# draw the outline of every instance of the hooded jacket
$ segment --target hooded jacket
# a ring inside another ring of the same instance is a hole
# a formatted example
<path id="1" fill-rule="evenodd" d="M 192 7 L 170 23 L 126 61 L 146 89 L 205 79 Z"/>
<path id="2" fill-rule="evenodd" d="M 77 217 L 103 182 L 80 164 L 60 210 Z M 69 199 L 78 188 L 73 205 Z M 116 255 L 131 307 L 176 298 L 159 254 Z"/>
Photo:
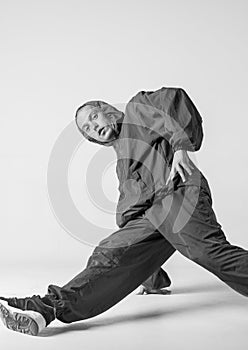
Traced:
<path id="1" fill-rule="evenodd" d="M 180 149 L 186 150 L 194 152 L 200 149 L 203 137 L 202 119 L 198 111 L 190 98 L 184 90 L 180 88 L 171 88 L 164 87 L 155 91 L 140 91 L 127 103 L 118 138 L 114 141 L 113 146 L 117 155 L 117 161 L 116 170 L 119 181 L 119 190 L 120 194 L 116 212 L 116 222 L 119 227 L 123 227 L 128 221 L 142 214 L 156 202 L 180 186 L 200 185 L 201 179 L 201 174 L 197 167 L 191 176 L 186 176 L 186 182 L 183 183 L 178 173 L 174 178 L 173 181 L 166 186 L 166 180 L 170 171 L 174 153 Z"/>

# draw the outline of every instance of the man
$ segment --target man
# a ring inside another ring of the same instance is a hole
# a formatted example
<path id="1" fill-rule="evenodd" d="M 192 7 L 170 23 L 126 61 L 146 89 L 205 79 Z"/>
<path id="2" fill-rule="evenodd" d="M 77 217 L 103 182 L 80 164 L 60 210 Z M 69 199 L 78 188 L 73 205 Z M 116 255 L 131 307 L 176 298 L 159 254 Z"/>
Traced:
<path id="1" fill-rule="evenodd" d="M 185 91 L 179 88 L 162 88 L 156 91 L 141 91 L 129 101 L 124 114 L 103 101 L 91 101 L 81 106 L 76 113 L 76 121 L 79 131 L 89 140 L 108 147 L 113 146 L 117 156 L 117 175 L 120 183 L 119 187 L 120 195 L 117 207 L 116 219 L 119 229 L 101 242 L 94 250 L 84 270 L 62 287 L 55 285 L 49 285 L 47 294 L 43 297 L 35 295 L 29 298 L 0 298 L 0 315 L 5 325 L 12 330 L 35 335 L 56 318 L 65 323 L 69 323 L 93 317 L 105 311 L 117 303 L 159 270 L 160 266 L 177 250 L 185 256 L 213 273 L 232 288 L 243 295 L 248 296 L 248 251 L 228 243 L 213 211 L 211 194 L 206 178 L 189 158 L 187 151 L 198 151 L 203 140 L 202 119 L 193 103 Z"/>

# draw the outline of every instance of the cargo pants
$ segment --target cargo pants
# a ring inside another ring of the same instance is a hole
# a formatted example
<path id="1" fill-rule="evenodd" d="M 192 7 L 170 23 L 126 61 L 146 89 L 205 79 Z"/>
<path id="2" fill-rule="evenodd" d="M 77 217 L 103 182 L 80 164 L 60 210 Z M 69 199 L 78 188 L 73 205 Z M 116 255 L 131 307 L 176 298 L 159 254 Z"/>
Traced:
<path id="1" fill-rule="evenodd" d="M 206 178 L 202 177 L 201 186 L 179 186 L 171 193 L 159 201 L 142 215 L 130 221 L 124 226 L 99 243 L 88 260 L 86 268 L 65 285 L 61 287 L 52 284 L 48 286 L 48 292 L 44 300 L 49 300 L 55 311 L 55 316 L 51 313 L 47 319 L 47 324 L 51 322 L 55 317 L 65 323 L 87 319 L 106 311 L 125 297 L 134 290 L 160 268 L 176 250 L 188 258 L 211 272 L 233 289 L 243 295 L 248 296 L 248 251 L 235 245 L 231 245 L 227 240 L 213 210 L 211 193 Z M 190 212 L 188 220 L 179 230 L 175 230 L 173 224 L 179 216 L 183 217 Z M 165 217 L 158 226 L 153 218 L 157 215 L 164 215 Z M 192 209 L 192 198 L 198 198 Z"/>

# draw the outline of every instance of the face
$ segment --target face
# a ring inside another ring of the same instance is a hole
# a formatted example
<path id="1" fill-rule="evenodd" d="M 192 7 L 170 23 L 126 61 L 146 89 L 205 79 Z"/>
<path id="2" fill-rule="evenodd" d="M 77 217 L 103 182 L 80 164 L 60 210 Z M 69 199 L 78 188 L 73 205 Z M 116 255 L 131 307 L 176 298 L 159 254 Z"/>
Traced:
<path id="1" fill-rule="evenodd" d="M 111 118 L 111 113 L 104 113 L 101 108 L 87 105 L 78 112 L 77 117 L 77 122 L 79 129 L 85 132 L 89 136 L 93 138 L 98 141 L 104 142 L 108 142 L 116 139 L 117 135 L 117 127 L 115 122 L 113 118 Z"/>

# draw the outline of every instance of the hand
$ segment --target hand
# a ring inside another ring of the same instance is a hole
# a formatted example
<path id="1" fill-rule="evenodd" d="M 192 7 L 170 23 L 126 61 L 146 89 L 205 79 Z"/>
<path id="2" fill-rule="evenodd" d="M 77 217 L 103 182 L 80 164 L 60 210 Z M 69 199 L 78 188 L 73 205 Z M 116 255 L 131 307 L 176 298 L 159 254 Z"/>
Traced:
<path id="1" fill-rule="evenodd" d="M 183 182 L 187 181 L 186 180 L 185 178 L 184 169 L 190 175 L 192 174 L 192 170 L 194 169 L 193 163 L 190 159 L 187 153 L 187 151 L 183 150 L 179 150 L 174 153 L 174 155 L 171 170 L 168 178 L 166 182 L 166 185 L 173 179 L 177 172 L 178 172 L 181 177 Z"/>
<path id="2" fill-rule="evenodd" d="M 151 289 L 145 288 L 145 287 L 141 285 L 138 293 L 137 294 L 137 295 L 141 295 L 154 294 L 167 295 L 171 294 L 171 291 L 167 289 L 163 288 L 159 289 Z"/>

